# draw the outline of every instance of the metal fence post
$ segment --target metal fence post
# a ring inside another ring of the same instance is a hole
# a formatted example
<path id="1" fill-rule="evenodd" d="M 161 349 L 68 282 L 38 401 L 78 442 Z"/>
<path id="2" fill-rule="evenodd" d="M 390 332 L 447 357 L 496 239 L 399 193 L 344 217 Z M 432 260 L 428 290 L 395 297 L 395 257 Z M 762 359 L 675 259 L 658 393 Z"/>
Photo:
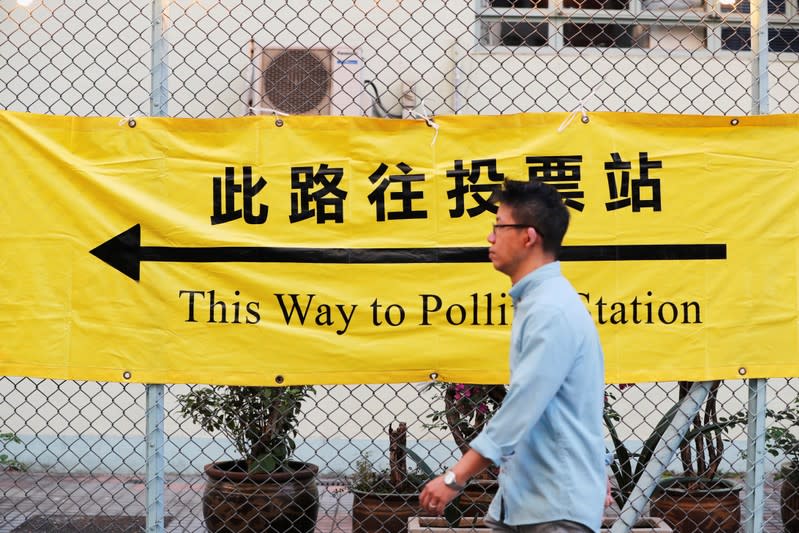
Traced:
<path id="1" fill-rule="evenodd" d="M 166 38 L 166 33 L 168 22 L 168 16 L 169 0 L 152 0 L 152 28 L 151 77 L 150 116 L 167 116 L 168 94 L 168 78 L 169 70 L 167 59 L 169 44 Z"/>
<path id="2" fill-rule="evenodd" d="M 743 505 L 743 528 L 745 533 L 756 533 L 762 530 L 764 519 L 764 493 L 765 473 L 764 469 L 765 439 L 766 379 L 749 379 L 748 384 L 747 436 L 745 484 L 745 493 Z M 752 62 L 751 71 L 752 81 L 751 90 L 753 115 L 768 114 L 769 82 L 768 75 L 768 53 L 769 49 L 768 30 L 768 0 L 756 0 L 751 3 L 751 32 Z"/>
<path id="3" fill-rule="evenodd" d="M 768 114 L 768 93 L 769 89 L 768 68 L 769 63 L 768 58 L 769 47 L 768 30 L 768 0 L 756 0 L 751 3 L 751 31 L 752 65 L 751 69 L 752 83 L 752 111 L 753 115 Z"/>
<path id="4" fill-rule="evenodd" d="M 745 533 L 757 533 L 762 531 L 764 514 L 764 491 L 765 473 L 764 469 L 765 445 L 766 379 L 750 379 L 748 383 L 747 444 L 746 458 L 745 491 L 743 506 L 743 524 Z"/>
<path id="5" fill-rule="evenodd" d="M 164 533 L 165 524 L 164 497 L 165 493 L 164 422 L 164 384 L 147 384 L 146 392 L 146 533 Z M 167 116 L 168 96 L 168 66 L 167 62 L 168 46 L 166 35 L 169 0 L 153 0 L 151 5 L 152 47 L 150 116 Z"/>
<path id="6" fill-rule="evenodd" d="M 164 384 L 147 384 L 146 389 L 146 400 L 147 404 L 146 415 L 146 515 L 147 533 L 162 533 L 164 529 L 164 499 L 165 487 L 164 464 Z"/>

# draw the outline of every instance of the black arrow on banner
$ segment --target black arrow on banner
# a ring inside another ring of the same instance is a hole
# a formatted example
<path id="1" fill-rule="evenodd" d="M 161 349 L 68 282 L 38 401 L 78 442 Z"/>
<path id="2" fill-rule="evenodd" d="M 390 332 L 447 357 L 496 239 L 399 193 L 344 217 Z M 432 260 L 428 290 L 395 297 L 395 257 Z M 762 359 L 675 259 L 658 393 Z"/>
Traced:
<path id="1" fill-rule="evenodd" d="M 488 262 L 488 247 L 396 248 L 301 248 L 279 247 L 189 247 L 141 246 L 141 229 L 139 223 L 89 252 L 135 281 L 139 281 L 141 261 L 202 263 L 209 262 L 298 263 L 337 264 L 461 263 L 473 263 Z M 726 260 L 726 244 L 660 244 L 655 245 L 618 245 L 564 246 L 561 252 L 561 261 L 626 261 L 649 260 Z"/>

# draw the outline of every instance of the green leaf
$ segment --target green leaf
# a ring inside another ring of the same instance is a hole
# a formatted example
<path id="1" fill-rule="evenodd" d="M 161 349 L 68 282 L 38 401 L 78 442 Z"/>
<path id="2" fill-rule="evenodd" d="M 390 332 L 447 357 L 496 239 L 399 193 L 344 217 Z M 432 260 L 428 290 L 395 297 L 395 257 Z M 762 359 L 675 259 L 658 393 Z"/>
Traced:
<path id="1" fill-rule="evenodd" d="M 404 450 L 409 457 L 414 461 L 419 469 L 425 474 L 431 478 L 435 477 L 434 471 L 425 462 L 420 456 L 411 450 L 404 446 L 400 445 L 400 448 Z"/>
<path id="2" fill-rule="evenodd" d="M 272 454 L 268 454 L 255 458 L 249 466 L 248 471 L 250 473 L 266 473 L 274 471 L 278 467 L 278 462 Z"/>
<path id="3" fill-rule="evenodd" d="M 637 462 L 633 478 L 634 484 L 636 484 L 654 454 L 655 448 L 665 432 L 669 427 L 678 410 L 680 409 L 681 404 L 680 401 L 668 410 L 655 427 L 652 433 L 644 444 L 643 448 Z"/>
<path id="4" fill-rule="evenodd" d="M 634 486 L 632 458 L 631 455 L 616 431 L 610 416 L 606 412 L 605 417 L 605 423 L 614 445 L 614 453 L 615 457 L 610 466 L 614 476 L 619 486 L 620 492 L 613 497 L 618 505 L 622 507 L 631 493 Z"/>

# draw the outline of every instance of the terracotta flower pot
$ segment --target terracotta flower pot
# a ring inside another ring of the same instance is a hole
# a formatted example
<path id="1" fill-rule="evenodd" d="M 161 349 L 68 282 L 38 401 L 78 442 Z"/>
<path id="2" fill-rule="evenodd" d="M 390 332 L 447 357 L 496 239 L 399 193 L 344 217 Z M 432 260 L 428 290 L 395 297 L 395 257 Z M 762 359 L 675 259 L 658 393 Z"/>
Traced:
<path id="1" fill-rule="evenodd" d="M 205 472 L 208 478 L 203 497 L 203 513 L 207 529 L 212 533 L 234 533 L 255 531 L 269 533 L 313 533 L 319 508 L 319 497 L 316 483 L 317 465 L 289 462 L 292 472 L 249 474 L 242 467 L 241 462 L 229 461 L 205 465 Z"/>
<path id="2" fill-rule="evenodd" d="M 352 533 L 406 533 L 409 517 L 420 514 L 419 501 L 419 493 L 380 493 L 363 491 L 352 489 L 353 498 L 352 517 Z"/>
<path id="3" fill-rule="evenodd" d="M 784 533 L 799 533 L 799 467 L 789 468 L 783 469 L 783 480 L 780 492 L 781 516 L 783 523 L 783 529 Z"/>
<path id="4" fill-rule="evenodd" d="M 728 480 L 722 479 L 704 479 L 683 477 L 661 480 L 652 495 L 650 515 L 661 517 L 678 533 L 738 533 L 740 526 L 740 500 L 739 495 L 741 487 Z"/>

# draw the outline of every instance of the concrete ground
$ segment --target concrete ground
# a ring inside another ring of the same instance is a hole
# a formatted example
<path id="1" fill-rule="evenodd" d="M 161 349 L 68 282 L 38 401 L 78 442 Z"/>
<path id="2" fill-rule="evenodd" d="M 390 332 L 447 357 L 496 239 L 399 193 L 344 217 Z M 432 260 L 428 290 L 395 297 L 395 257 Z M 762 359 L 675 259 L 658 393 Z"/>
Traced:
<path id="1" fill-rule="evenodd" d="M 11 472 L 0 472 L 0 533 L 130 533 L 144 531 L 146 512 L 144 479 L 135 476 L 89 475 Z M 201 499 L 204 483 L 202 476 L 177 477 L 171 476 L 167 479 L 164 506 L 166 518 L 165 532 L 205 532 L 202 518 Z M 350 533 L 352 528 L 351 512 L 352 496 L 340 481 L 322 479 L 319 484 L 320 509 L 315 533 Z M 779 485 L 769 478 L 767 482 L 763 533 L 781 533 L 782 525 L 779 515 Z"/>

